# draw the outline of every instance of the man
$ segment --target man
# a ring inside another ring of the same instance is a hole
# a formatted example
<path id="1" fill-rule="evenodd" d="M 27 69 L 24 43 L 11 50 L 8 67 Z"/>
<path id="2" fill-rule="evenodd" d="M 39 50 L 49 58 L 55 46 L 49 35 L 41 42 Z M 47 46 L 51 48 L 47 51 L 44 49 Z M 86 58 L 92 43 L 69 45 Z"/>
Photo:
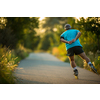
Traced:
<path id="1" fill-rule="evenodd" d="M 74 71 L 74 75 L 77 76 L 78 76 L 78 70 L 77 70 L 74 58 L 74 54 L 77 55 L 79 55 L 82 59 L 86 61 L 89 66 L 91 67 L 92 71 L 96 73 L 97 71 L 93 65 L 90 61 L 90 60 L 86 55 L 82 48 L 82 45 L 80 44 L 79 37 L 81 36 L 81 32 L 79 30 L 71 29 L 71 26 L 68 24 L 65 25 L 65 29 L 66 31 L 65 32 L 61 34 L 60 41 L 65 43 L 66 44 L 67 54 L 69 57 L 71 67 L 75 70 L 72 71 Z"/>

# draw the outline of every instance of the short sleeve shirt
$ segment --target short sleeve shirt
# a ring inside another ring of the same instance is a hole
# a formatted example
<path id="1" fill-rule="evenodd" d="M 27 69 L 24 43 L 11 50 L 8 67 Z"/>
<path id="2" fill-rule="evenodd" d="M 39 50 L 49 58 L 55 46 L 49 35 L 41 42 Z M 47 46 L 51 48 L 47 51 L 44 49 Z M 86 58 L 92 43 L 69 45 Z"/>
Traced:
<path id="1" fill-rule="evenodd" d="M 73 40 L 71 39 L 75 39 L 75 37 L 76 37 L 78 32 L 81 32 L 79 30 L 71 29 L 69 30 L 68 30 L 61 34 L 61 38 L 64 38 L 64 40 L 69 41 Z M 77 46 L 81 46 L 82 47 L 82 45 L 80 43 L 79 39 L 76 40 L 76 41 L 71 44 L 66 43 L 65 46 L 66 44 L 66 49 L 68 50 L 70 48 Z"/>

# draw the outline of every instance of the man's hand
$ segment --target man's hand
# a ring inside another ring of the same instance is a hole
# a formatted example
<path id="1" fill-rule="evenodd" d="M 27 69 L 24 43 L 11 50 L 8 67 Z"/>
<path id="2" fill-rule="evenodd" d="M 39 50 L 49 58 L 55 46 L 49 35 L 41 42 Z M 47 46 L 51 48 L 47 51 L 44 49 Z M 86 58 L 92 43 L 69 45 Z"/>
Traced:
<path id="1" fill-rule="evenodd" d="M 68 44 L 71 44 L 77 40 L 75 39 L 71 40 L 73 41 L 68 41 Z"/>
<path id="2" fill-rule="evenodd" d="M 77 39 L 73 39 L 72 42 L 75 42 L 76 40 Z"/>
<path id="3" fill-rule="evenodd" d="M 73 42 L 72 41 L 68 41 L 68 44 L 72 44 Z"/>
<path id="4" fill-rule="evenodd" d="M 77 40 L 75 39 L 74 39 L 71 41 L 67 41 L 62 38 L 61 37 L 60 41 L 66 43 L 71 44 Z"/>

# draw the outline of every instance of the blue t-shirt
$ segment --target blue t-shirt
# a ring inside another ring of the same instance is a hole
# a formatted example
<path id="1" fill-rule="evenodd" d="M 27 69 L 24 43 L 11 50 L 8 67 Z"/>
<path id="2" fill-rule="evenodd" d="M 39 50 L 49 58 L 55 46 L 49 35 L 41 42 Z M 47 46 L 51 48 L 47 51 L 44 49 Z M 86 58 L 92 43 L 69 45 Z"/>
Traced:
<path id="1" fill-rule="evenodd" d="M 79 30 L 71 29 L 69 30 L 68 30 L 61 34 L 61 37 L 65 39 L 63 40 L 70 41 L 71 41 L 73 38 L 74 40 L 78 32 L 81 32 Z M 82 47 L 82 45 L 80 43 L 79 39 L 76 40 L 76 41 L 71 44 L 66 43 L 66 49 L 68 50 L 70 48 L 77 46 L 81 46 Z"/>

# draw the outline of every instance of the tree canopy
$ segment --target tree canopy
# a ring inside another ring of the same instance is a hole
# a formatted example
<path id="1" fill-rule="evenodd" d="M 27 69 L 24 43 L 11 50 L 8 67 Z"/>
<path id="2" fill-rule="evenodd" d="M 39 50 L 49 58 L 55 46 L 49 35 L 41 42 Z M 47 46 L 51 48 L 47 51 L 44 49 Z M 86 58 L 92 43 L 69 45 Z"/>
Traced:
<path id="1" fill-rule="evenodd" d="M 22 43 L 24 45 L 29 48 L 34 47 L 32 46 L 33 42 L 35 43 L 36 41 L 34 42 L 31 38 L 32 41 L 29 42 L 28 39 L 33 37 L 34 40 L 35 36 L 36 33 L 34 29 L 37 28 L 38 28 L 39 22 L 38 18 L 39 19 L 40 18 L 34 17 L 4 17 L 2 18 L 1 16 L 0 21 L 1 19 L 0 24 L 0 44 L 2 44 L 2 46 L 6 46 L 12 49 L 12 48 L 16 48 L 16 46 L 18 43 Z M 31 45 L 29 47 L 29 44 L 24 41 L 28 41 Z M 31 34 L 33 35 L 30 35 Z"/>
<path id="2" fill-rule="evenodd" d="M 78 21 L 77 25 L 79 26 L 77 27 L 86 33 L 84 35 L 86 39 L 87 36 L 92 39 L 93 34 L 95 37 L 96 35 L 95 39 L 97 42 L 97 48 L 100 52 L 100 42 L 99 44 L 100 40 L 99 42 L 100 36 L 100 18 L 98 17 L 89 17 L 85 19 L 86 18 L 82 17 L 81 16 L 80 21 Z M 88 34 L 89 31 L 89 36 Z M 96 45 L 95 44 L 95 46 L 96 46 Z"/>

